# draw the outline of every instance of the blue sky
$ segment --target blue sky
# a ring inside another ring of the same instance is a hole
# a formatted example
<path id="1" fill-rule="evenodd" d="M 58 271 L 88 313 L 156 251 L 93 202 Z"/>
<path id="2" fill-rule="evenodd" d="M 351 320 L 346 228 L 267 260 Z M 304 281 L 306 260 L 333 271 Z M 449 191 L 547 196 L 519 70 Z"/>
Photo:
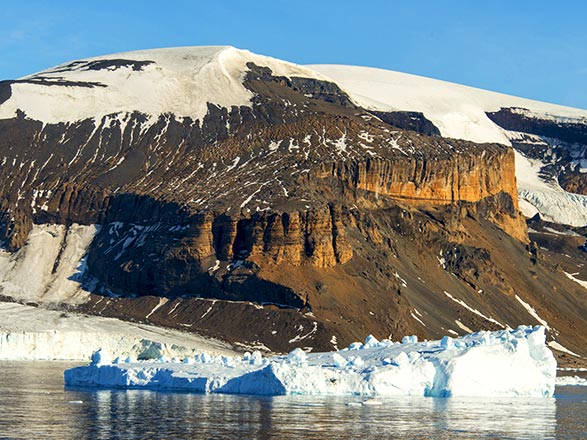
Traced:
<path id="1" fill-rule="evenodd" d="M 543 1 L 511 0 L 372 0 L 332 1 L 328 0 L 184 1 L 70 1 L 4 0 L 0 12 L 0 79 L 12 79 L 70 60 L 116 52 L 157 47 L 227 44 L 298 63 L 330 63 L 372 66 L 422 75 L 521 96 L 587 109 L 587 2 L 580 0 Z"/>

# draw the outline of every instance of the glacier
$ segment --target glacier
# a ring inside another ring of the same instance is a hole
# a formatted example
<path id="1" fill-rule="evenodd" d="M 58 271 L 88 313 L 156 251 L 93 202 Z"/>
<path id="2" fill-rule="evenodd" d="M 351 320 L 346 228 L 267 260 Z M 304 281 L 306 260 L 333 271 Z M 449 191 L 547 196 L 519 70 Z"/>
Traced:
<path id="1" fill-rule="evenodd" d="M 556 386 L 587 386 L 587 379 L 576 375 L 572 376 L 565 376 L 557 377 L 556 382 Z"/>
<path id="2" fill-rule="evenodd" d="M 130 359 L 112 358 L 105 349 L 95 352 L 89 365 L 66 370 L 64 374 L 66 387 L 138 388 L 161 390 L 178 390 L 207 393 L 274 395 L 332 395 L 448 397 L 452 396 L 551 397 L 554 391 L 556 372 L 556 360 L 545 343 L 545 328 L 541 326 L 521 326 L 514 330 L 483 331 L 456 338 L 446 336 L 442 340 L 418 342 L 415 336 L 404 337 L 403 342 L 379 341 L 371 335 L 362 343 L 354 343 L 340 351 L 324 353 L 309 353 L 296 349 L 287 355 L 264 357 L 259 352 L 247 353 L 241 357 L 200 354 L 173 361 L 163 356 L 156 361 L 141 362 Z"/>
<path id="3" fill-rule="evenodd" d="M 194 334 L 142 324 L 126 322 L 117 319 L 76 314 L 59 310 L 52 310 L 15 303 L 0 303 L 0 360 L 26 360 L 30 361 L 43 360 L 61 360 L 87 362 L 98 345 L 114 356 L 135 359 L 157 359 L 164 355 L 170 358 L 193 356 L 201 350 L 206 350 L 211 353 L 235 355 L 235 352 L 229 344 Z"/>

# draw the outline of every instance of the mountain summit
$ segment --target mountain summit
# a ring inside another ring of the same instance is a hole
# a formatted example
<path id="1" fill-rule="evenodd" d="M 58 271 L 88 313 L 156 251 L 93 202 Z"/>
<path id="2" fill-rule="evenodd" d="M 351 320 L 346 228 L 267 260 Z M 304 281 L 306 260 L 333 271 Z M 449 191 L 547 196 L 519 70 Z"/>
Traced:
<path id="1" fill-rule="evenodd" d="M 100 118 L 108 114 L 138 112 L 155 116 L 163 114 L 173 114 L 177 117 L 203 118 L 206 114 L 208 104 L 224 107 L 251 105 L 252 92 L 244 87 L 242 80 L 248 70 L 247 63 L 269 66 L 276 75 L 299 76 L 314 78 L 320 75 L 306 68 L 230 47 L 212 46 L 148 50 L 123 53 L 70 62 L 14 81 L 2 81 L 0 118 L 14 117 L 16 110 L 21 110 L 30 118 L 48 123 L 73 122 L 91 118 Z"/>
<path id="2" fill-rule="evenodd" d="M 547 180 L 572 178 L 578 188 L 583 182 L 580 169 L 585 121 L 582 112 L 391 72 L 338 66 L 303 67 L 229 47 L 195 47 L 132 52 L 70 62 L 24 78 L 0 82 L 0 177 L 4 183 L 0 203 L 0 294 L 16 300 L 73 307 L 80 311 L 157 324 L 224 338 L 232 342 L 286 351 L 294 347 L 330 349 L 368 335 L 397 338 L 409 333 L 428 338 L 483 329 L 515 328 L 518 324 L 541 323 L 547 327 L 551 343 L 569 360 L 584 352 L 587 325 L 581 271 L 580 232 L 557 236 L 559 253 L 546 254 L 546 235 L 531 237 L 517 202 L 522 194 L 524 211 L 551 212 L 537 202 L 551 199 L 523 195 L 515 180 L 522 169 L 538 195 L 545 185 L 561 197 L 577 201 L 560 185 L 555 189 Z M 534 228 L 553 228 L 537 219 Z"/>

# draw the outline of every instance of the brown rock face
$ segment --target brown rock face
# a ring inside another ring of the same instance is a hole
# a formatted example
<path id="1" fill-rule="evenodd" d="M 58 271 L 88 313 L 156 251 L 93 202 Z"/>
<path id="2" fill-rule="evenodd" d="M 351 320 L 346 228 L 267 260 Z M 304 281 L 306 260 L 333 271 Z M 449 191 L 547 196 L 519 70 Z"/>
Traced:
<path id="1" fill-rule="evenodd" d="M 88 256 L 88 264 L 99 273 L 109 273 L 102 286 L 119 294 L 130 292 L 141 292 L 145 294 L 170 296 L 195 295 L 212 298 L 222 298 L 233 295 L 231 287 L 235 277 L 242 282 L 262 283 L 258 278 L 259 266 L 266 264 L 283 264 L 293 267 L 307 265 L 324 268 L 346 263 L 353 257 L 352 247 L 346 237 L 343 208 L 338 205 L 331 205 L 316 210 L 286 213 L 257 212 L 251 215 L 244 213 L 231 217 L 225 214 L 204 213 L 196 215 L 186 220 L 186 226 L 178 226 L 173 223 L 161 222 L 156 225 L 145 227 L 131 223 L 124 224 L 115 222 L 102 229 L 96 238 Z M 258 291 L 248 299 L 258 301 L 300 306 L 304 300 L 303 295 L 294 295 L 285 299 L 280 288 L 270 292 Z"/>
<path id="2" fill-rule="evenodd" d="M 517 194 L 514 155 L 513 150 L 491 145 L 489 145 L 478 155 L 454 155 L 430 160 L 424 157 L 388 159 L 368 159 L 362 162 L 340 162 L 332 166 L 329 170 L 323 167 L 318 177 L 338 177 L 350 187 L 400 199 L 408 203 L 441 205 L 461 201 L 476 202 L 502 192 L 509 193 L 517 209 Z"/>

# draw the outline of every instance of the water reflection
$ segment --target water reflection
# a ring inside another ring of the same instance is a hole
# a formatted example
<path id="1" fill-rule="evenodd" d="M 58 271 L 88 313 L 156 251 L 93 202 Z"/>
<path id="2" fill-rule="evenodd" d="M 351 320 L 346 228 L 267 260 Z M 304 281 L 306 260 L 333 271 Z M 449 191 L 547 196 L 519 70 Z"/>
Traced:
<path id="1" fill-rule="evenodd" d="M 556 408 L 555 399 L 534 398 L 530 399 L 519 399 L 489 398 L 481 399 L 465 398 L 434 399 L 434 413 L 439 415 L 443 419 L 439 427 L 448 432 L 461 433 L 461 432 L 474 433 L 480 437 L 491 437 L 499 433 L 501 437 L 547 439 L 554 437 L 556 426 Z"/>
<path id="2" fill-rule="evenodd" d="M 286 438 L 321 439 L 327 435 L 342 439 L 351 438 L 403 438 L 424 437 L 445 438 L 500 437 L 545 439 L 554 437 L 556 425 L 556 407 L 554 399 L 448 399 L 410 398 L 379 399 L 382 405 L 358 405 L 365 399 L 324 397 L 284 396 L 270 398 L 247 396 L 202 395 L 175 393 L 161 393 L 135 390 L 125 391 L 104 390 L 87 393 L 88 406 L 83 424 L 88 430 L 77 434 L 99 439 L 118 438 L 123 432 L 125 438 L 167 438 L 172 437 L 195 438 Z"/>
<path id="3" fill-rule="evenodd" d="M 62 364 L 0 363 L 0 438 L 106 439 L 233 438 L 283 439 L 287 438 L 320 439 L 331 437 L 338 439 L 366 438 L 371 439 L 406 438 L 460 439 L 482 437 L 547 439 L 566 433 L 587 432 L 579 425 L 586 420 L 585 412 L 574 413 L 581 401 L 558 399 L 455 399 L 408 398 L 378 399 L 382 405 L 361 405 L 363 398 L 287 396 L 273 397 L 204 395 L 133 390 L 126 391 L 106 390 L 63 390 Z M 568 419 L 566 427 L 561 429 L 560 422 Z M 586 390 L 582 390 L 582 400 L 587 401 Z"/>
<path id="4" fill-rule="evenodd" d="M 564 387 L 562 388 L 557 388 L 556 401 L 556 416 L 557 420 L 556 439 L 566 439 L 587 438 L 587 387 Z"/>

